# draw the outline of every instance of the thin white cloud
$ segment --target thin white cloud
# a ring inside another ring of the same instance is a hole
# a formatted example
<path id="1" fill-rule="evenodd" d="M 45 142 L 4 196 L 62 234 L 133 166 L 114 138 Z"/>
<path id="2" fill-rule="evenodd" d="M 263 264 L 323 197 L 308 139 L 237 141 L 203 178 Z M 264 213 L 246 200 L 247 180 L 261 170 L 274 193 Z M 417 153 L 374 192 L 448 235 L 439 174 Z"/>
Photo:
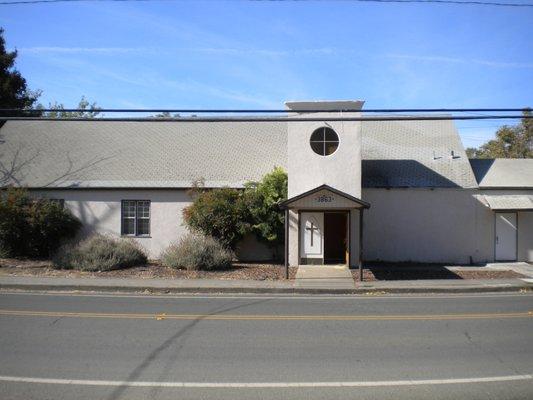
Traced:
<path id="1" fill-rule="evenodd" d="M 487 66 L 491 67 L 506 68 L 533 68 L 533 63 L 502 62 L 498 61 L 486 60 L 463 58 L 459 58 L 439 56 L 425 56 L 402 54 L 388 54 L 384 57 L 395 59 L 399 59 L 415 61 L 436 62 L 445 63 L 468 64 L 474 64 Z"/>
<path id="2" fill-rule="evenodd" d="M 138 47 L 64 47 L 51 46 L 47 47 L 33 47 L 19 48 L 18 51 L 24 54 L 82 54 L 106 54 L 129 53 L 140 53 L 153 52 L 153 49 L 142 48 Z"/>
<path id="3" fill-rule="evenodd" d="M 19 48 L 18 51 L 23 54 L 45 55 L 50 54 L 108 54 L 112 55 L 121 54 L 170 54 L 178 52 L 182 52 L 197 53 L 215 55 L 243 55 L 275 57 L 300 56 L 316 56 L 352 53 L 352 50 L 332 48 L 311 48 L 284 50 L 268 49 L 259 49 L 205 47 L 164 49 L 137 47 L 72 47 L 45 46 L 41 47 L 31 47 Z"/>
<path id="4" fill-rule="evenodd" d="M 156 78 L 157 84 L 158 84 L 186 93 L 193 93 L 202 95 L 208 98 L 219 98 L 225 100 L 237 101 L 246 104 L 253 104 L 267 108 L 275 108 L 280 102 L 267 98 L 265 98 L 257 94 L 243 92 L 234 90 L 230 90 L 193 80 L 178 81 L 164 78 Z"/>
<path id="5" fill-rule="evenodd" d="M 316 48 L 300 49 L 286 50 L 264 49 L 254 49 L 232 48 L 189 48 L 180 50 L 210 54 L 233 55 L 248 55 L 271 56 L 292 56 L 311 55 L 309 56 L 318 55 L 328 55 L 351 52 L 350 50 L 344 50 L 333 48 Z"/>

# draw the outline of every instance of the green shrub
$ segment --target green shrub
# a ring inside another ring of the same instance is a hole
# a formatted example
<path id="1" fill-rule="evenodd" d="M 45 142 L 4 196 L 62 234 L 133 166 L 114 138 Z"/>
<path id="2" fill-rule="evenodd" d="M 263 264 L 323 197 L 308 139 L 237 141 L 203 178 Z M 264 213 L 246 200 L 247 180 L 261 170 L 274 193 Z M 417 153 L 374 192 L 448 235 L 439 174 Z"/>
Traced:
<path id="1" fill-rule="evenodd" d="M 284 241 L 284 214 L 280 208 L 280 203 L 287 198 L 287 174 L 281 167 L 277 167 L 258 182 L 246 182 L 244 190 L 228 188 L 212 189 L 195 188 L 192 193 L 195 201 L 183 211 L 184 221 L 191 231 L 215 238 L 226 247 L 234 250 L 239 242 L 247 233 L 254 233 L 258 239 L 271 247 L 275 251 Z"/>
<path id="2" fill-rule="evenodd" d="M 48 257 L 57 250 L 63 240 L 74 237 L 81 226 L 81 222 L 71 214 L 69 210 L 64 208 L 59 202 L 45 199 L 35 200 L 29 197 L 27 191 L 15 188 L 11 188 L 0 195 L 0 247 L 4 256 L 40 258 Z"/>
<path id="3" fill-rule="evenodd" d="M 249 230 L 249 213 L 242 199 L 243 191 L 229 188 L 222 188 L 207 190 L 203 188 L 193 193 L 196 197 L 191 205 L 184 209 L 183 214 L 185 224 L 194 232 L 215 238 L 225 247 L 234 250 L 237 244 Z"/>
<path id="4" fill-rule="evenodd" d="M 162 254 L 161 259 L 163 265 L 172 268 L 181 268 L 189 270 L 221 270 L 230 268 L 233 257 L 233 253 L 227 249 L 212 237 L 201 235 L 196 235 L 190 234 L 183 237 L 177 242 L 169 246 Z"/>
<path id="5" fill-rule="evenodd" d="M 72 244 L 68 244 L 60 248 L 53 260 L 54 267 L 61 269 L 74 269 L 84 271 L 106 271 L 133 267 L 146 264 L 147 260 L 147 256 L 138 244 L 134 241 L 129 239 L 115 238 L 96 234 L 78 243 Z"/>
<path id="6" fill-rule="evenodd" d="M 280 257 L 276 252 L 277 248 L 284 244 L 284 213 L 279 206 L 287 197 L 288 177 L 286 172 L 281 167 L 276 167 L 273 171 L 265 175 L 260 182 L 249 182 L 245 184 L 245 190 L 243 198 L 250 215 L 250 220 L 251 230 L 261 242 L 266 243 L 274 252 L 275 258 Z"/>
<path id="7" fill-rule="evenodd" d="M 0 247 L 0 258 L 8 258 L 10 256 L 9 252 L 2 247 Z"/>

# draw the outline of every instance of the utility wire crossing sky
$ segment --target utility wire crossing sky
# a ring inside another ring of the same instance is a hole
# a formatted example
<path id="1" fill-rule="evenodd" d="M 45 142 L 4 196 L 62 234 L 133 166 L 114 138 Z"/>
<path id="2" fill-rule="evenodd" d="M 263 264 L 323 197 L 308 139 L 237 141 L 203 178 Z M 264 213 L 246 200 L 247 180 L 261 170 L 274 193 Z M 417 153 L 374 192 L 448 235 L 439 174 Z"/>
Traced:
<path id="1" fill-rule="evenodd" d="M 334 1 L 343 2 L 356 2 L 379 3 L 424 3 L 463 5 L 489 6 L 510 7 L 533 7 L 533 3 L 503 2 L 480 1 L 466 0 L 462 1 L 460 0 L 203 0 L 206 1 L 239 1 L 268 2 L 287 2 L 291 1 L 300 2 L 311 1 L 315 2 L 320 1 L 326 1 L 330 2 Z M 195 0 L 17 0 L 11 1 L 1 1 L 0 5 L 14 5 L 29 4 L 54 3 L 95 2 L 137 2 L 160 1 L 165 1 L 169 2 L 174 1 L 180 1 L 184 2 L 189 1 L 197 1 Z"/>
<path id="2" fill-rule="evenodd" d="M 459 108 L 520 108 L 533 106 L 533 2 L 524 0 L 468 1 L 453 0 L 239 1 L 114 1 L 2 0 L 0 18 L 8 48 L 18 50 L 17 65 L 32 90 L 42 90 L 40 101 L 44 106 L 57 102 L 74 109 L 82 96 L 106 109 L 233 109 L 279 109 L 289 100 L 362 99 L 368 109 Z M 518 123 L 518 119 L 498 120 L 456 121 L 465 146 L 477 146 L 493 137 L 499 126 Z M 475 110 L 467 115 L 487 114 L 491 112 Z"/>

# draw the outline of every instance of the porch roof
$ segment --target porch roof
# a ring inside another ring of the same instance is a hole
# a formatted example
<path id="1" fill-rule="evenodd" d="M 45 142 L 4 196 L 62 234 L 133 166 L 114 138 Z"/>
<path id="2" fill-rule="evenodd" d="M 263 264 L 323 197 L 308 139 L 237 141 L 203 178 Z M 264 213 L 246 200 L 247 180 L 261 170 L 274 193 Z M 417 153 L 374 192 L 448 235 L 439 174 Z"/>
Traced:
<path id="1" fill-rule="evenodd" d="M 325 200 L 331 200 L 329 201 L 322 201 L 319 199 L 314 199 L 316 203 L 313 207 L 319 208 L 343 208 L 356 208 L 354 209 L 371 208 L 369 203 L 355 197 L 332 187 L 326 184 L 322 185 L 310 190 L 288 199 L 281 203 L 280 205 L 282 209 L 293 208 L 314 208 L 308 204 L 302 207 L 300 203 L 313 195 L 324 192 L 324 194 L 329 193 L 340 197 L 342 201 L 331 204 L 335 199 L 322 199 Z"/>
<path id="2" fill-rule="evenodd" d="M 484 195 L 485 199 L 490 209 L 497 211 L 533 211 L 533 196 L 529 195 Z"/>

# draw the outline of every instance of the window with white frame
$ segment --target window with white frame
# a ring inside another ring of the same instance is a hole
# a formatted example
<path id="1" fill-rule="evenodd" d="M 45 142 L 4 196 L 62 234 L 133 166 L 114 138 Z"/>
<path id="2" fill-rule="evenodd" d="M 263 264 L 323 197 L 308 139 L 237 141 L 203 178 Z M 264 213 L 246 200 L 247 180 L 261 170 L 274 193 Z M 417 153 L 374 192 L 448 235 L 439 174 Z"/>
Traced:
<path id="1" fill-rule="evenodd" d="M 123 200 L 122 203 L 122 230 L 121 228 L 122 235 L 129 236 L 150 236 L 150 200 Z"/>

